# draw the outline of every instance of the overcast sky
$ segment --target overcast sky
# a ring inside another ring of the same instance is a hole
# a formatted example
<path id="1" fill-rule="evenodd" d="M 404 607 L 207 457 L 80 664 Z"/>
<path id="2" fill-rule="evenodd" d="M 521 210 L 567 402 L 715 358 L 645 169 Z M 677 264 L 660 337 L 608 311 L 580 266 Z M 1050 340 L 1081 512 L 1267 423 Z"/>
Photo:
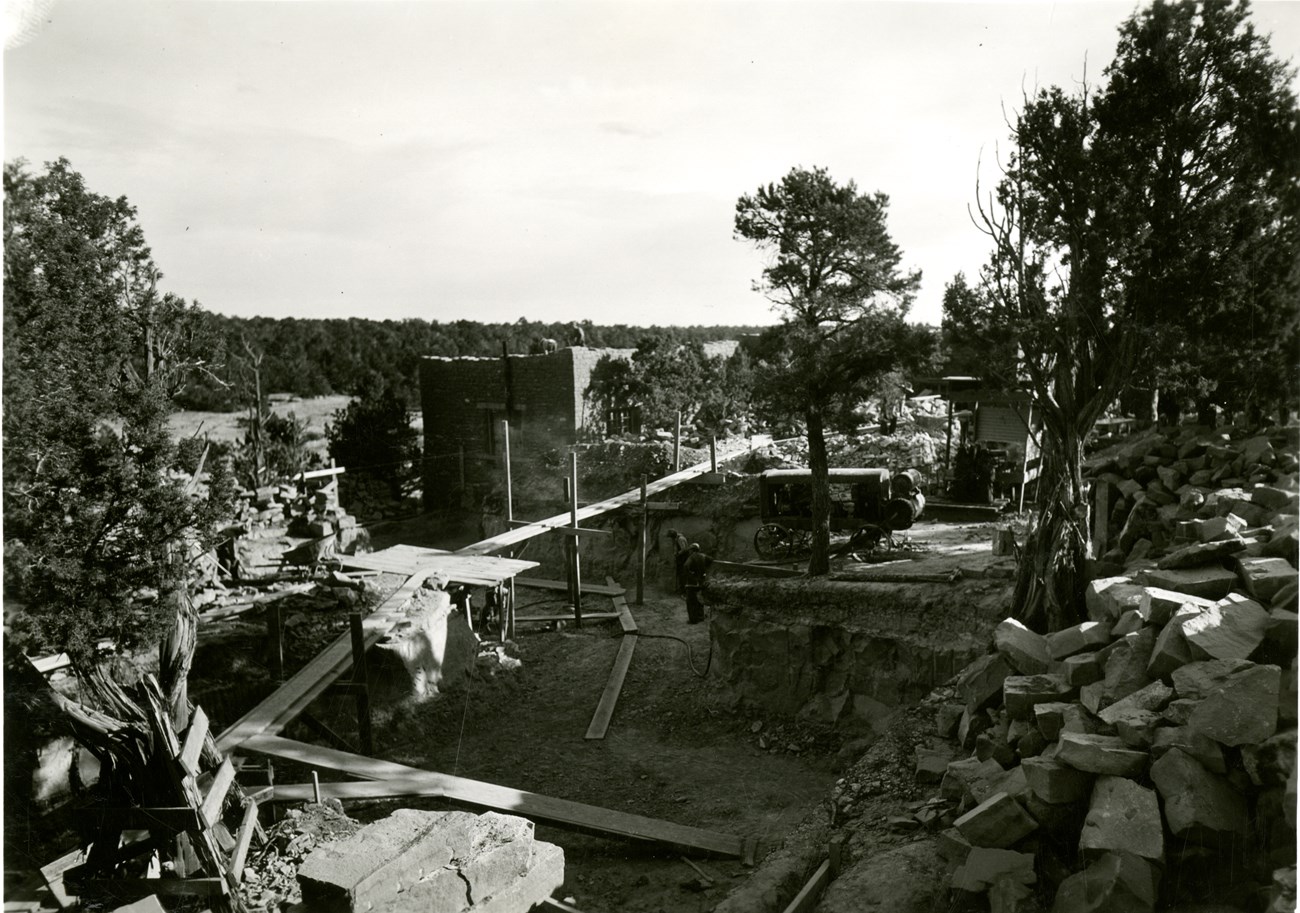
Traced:
<path id="1" fill-rule="evenodd" d="M 590 320 L 599 323 L 768 323 L 774 311 L 750 286 L 762 267 L 761 255 L 731 236 L 735 200 L 798 166 L 826 166 L 836 179 L 890 195 L 889 227 L 908 265 L 924 271 L 914 317 L 937 323 L 943 286 L 960 269 L 973 276 L 984 258 L 983 240 L 967 216 L 981 155 L 986 178 L 1022 89 L 1100 76 L 1133 3 L 705 2 L 230 2 L 37 0 L 39 32 L 4 55 L 4 157 L 38 164 L 65 155 L 96 192 L 130 198 L 165 277 L 162 286 L 220 313 L 248 316 Z M 1300 56 L 1300 2 L 1257 4 L 1254 16 L 1281 58 Z"/>

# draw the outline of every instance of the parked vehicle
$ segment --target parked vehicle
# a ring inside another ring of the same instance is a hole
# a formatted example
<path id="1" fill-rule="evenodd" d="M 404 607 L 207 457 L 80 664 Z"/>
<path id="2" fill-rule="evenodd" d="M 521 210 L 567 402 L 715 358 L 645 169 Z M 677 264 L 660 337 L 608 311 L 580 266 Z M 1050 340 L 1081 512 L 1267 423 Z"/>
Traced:
<path id="1" fill-rule="evenodd" d="M 851 531 L 847 551 L 872 550 L 885 543 L 892 547 L 892 534 L 910 527 L 922 514 L 926 501 L 920 489 L 920 474 L 912 469 L 893 475 L 884 468 L 837 468 L 829 470 L 831 506 L 830 527 L 832 532 Z M 812 478 L 810 469 L 766 470 L 759 477 L 760 514 L 763 524 L 754 535 L 754 546 L 759 557 L 770 560 L 791 557 L 809 548 L 812 534 Z"/>

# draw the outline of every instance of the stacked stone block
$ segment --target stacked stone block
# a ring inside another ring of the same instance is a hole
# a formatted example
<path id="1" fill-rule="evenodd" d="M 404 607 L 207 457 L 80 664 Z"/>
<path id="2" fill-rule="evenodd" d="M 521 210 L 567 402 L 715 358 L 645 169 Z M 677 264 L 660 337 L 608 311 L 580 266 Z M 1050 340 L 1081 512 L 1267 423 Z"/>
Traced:
<path id="1" fill-rule="evenodd" d="M 1045 899 L 1053 913 L 1113 910 L 1146 911 L 1214 901 L 1221 910 L 1294 910 L 1296 774 L 1296 508 L 1294 458 L 1274 448 L 1272 437 L 1210 443 L 1191 436 L 1136 450 L 1149 478 L 1169 490 L 1170 500 L 1156 506 L 1171 523 L 1163 539 L 1157 525 L 1136 558 L 1089 584 L 1085 604 L 1089 621 L 1042 637 L 1009 618 L 994 629 L 994 650 L 964 668 L 938 709 L 940 735 L 956 734 L 957 745 L 938 792 L 956 803 L 942 842 L 956 892 L 984 893 L 994 913 L 1034 910 Z M 1188 494 L 1173 474 L 1159 470 L 1246 486 Z M 1035 864 L 1016 867 L 992 851 L 1032 856 Z M 1182 503 L 1194 503 L 1211 515 L 1177 519 Z M 937 761 L 928 754 L 923 776 L 936 776 Z"/>

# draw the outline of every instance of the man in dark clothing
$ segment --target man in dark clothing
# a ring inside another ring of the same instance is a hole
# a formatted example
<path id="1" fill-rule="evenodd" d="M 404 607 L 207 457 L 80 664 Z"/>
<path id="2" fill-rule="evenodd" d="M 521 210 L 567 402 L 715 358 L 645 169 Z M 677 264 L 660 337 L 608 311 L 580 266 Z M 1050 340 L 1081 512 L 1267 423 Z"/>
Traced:
<path id="1" fill-rule="evenodd" d="M 670 528 L 667 533 L 673 544 L 674 550 L 674 560 L 676 592 L 680 594 L 684 592 L 685 584 L 685 563 L 689 555 L 687 539 L 679 532 Z"/>
<path id="2" fill-rule="evenodd" d="M 698 543 L 693 543 L 689 546 L 684 566 L 685 592 L 689 625 L 704 621 L 704 604 L 701 598 L 702 591 L 706 585 L 706 575 L 714 559 L 701 551 Z"/>

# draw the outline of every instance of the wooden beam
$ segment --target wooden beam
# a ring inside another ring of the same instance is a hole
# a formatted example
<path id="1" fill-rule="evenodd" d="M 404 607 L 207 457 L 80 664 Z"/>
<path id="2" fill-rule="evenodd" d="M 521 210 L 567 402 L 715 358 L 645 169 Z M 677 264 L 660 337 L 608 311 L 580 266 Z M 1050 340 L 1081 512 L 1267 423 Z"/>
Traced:
<path id="1" fill-rule="evenodd" d="M 276 737 L 263 736 L 245 741 L 243 749 L 297 761 L 316 768 L 339 770 L 358 777 L 385 778 L 385 782 L 365 783 L 321 784 L 322 795 L 344 798 L 390 798 L 412 795 L 437 796 L 468 807 L 505 811 L 539 822 L 582 832 L 660 845 L 685 853 L 704 853 L 725 857 L 752 858 L 755 852 L 755 841 L 739 837 L 476 781 L 322 748 Z M 276 785 L 276 800 L 301 801 L 301 796 L 309 795 L 310 783 L 289 789 Z"/>
<path id="2" fill-rule="evenodd" d="M 689 481 L 693 484 L 711 486 L 720 486 L 726 484 L 726 475 L 716 472 L 706 472 Z"/>
<path id="3" fill-rule="evenodd" d="M 516 623 L 574 621 L 575 617 L 573 613 L 565 614 L 531 615 L 516 615 Z M 584 621 L 620 620 L 622 616 L 617 612 L 586 612 L 582 615 Z"/>
<path id="4" fill-rule="evenodd" d="M 826 858 L 815 871 L 808 881 L 785 909 L 783 913 L 808 913 L 813 909 L 830 880 L 831 861 Z"/>
<path id="5" fill-rule="evenodd" d="M 200 772 L 199 763 L 206 738 L 208 734 L 209 722 L 206 713 L 201 706 L 196 706 L 179 755 L 179 763 L 188 775 L 196 778 Z"/>
<path id="6" fill-rule="evenodd" d="M 760 577 L 783 578 L 803 576 L 803 571 L 781 566 L 733 562 L 715 559 L 710 568 L 716 571 L 722 571 Z"/>
<path id="7" fill-rule="evenodd" d="M 637 634 L 625 634 L 623 638 L 606 686 L 603 692 L 585 736 L 587 740 L 603 739 L 609 727 L 636 644 Z"/>
<path id="8" fill-rule="evenodd" d="M 639 631 L 637 625 L 631 613 L 625 598 L 622 596 L 615 596 L 611 598 L 618 613 L 621 627 L 624 634 L 635 634 Z M 607 582 L 613 586 L 614 582 L 612 577 L 607 577 Z"/>
<path id="9" fill-rule="evenodd" d="M 580 527 L 576 528 L 568 527 L 562 527 L 554 530 L 563 536 L 576 537 L 605 537 L 613 535 L 613 531 L 607 530 Z"/>
<path id="10" fill-rule="evenodd" d="M 245 801 L 244 813 L 236 839 L 236 844 L 228 868 L 228 873 L 236 885 L 242 881 L 244 865 L 253 835 L 256 829 L 258 814 L 258 806 L 256 800 L 249 799 Z"/>
<path id="11" fill-rule="evenodd" d="M 682 502 L 676 501 L 666 501 L 662 502 L 647 502 L 646 507 L 647 511 L 652 512 L 671 512 L 680 511 L 682 507 Z"/>
<path id="12" fill-rule="evenodd" d="M 570 525 L 570 511 L 562 514 L 511 530 L 459 549 L 458 554 L 493 554 L 553 529 Z M 639 487 L 614 497 L 579 508 L 577 518 L 579 522 L 626 506 L 639 504 L 640 492 Z M 651 482 L 647 486 L 647 496 L 654 495 L 688 481 L 693 478 L 710 471 L 710 464 L 706 461 Z M 771 439 L 764 438 L 755 438 L 755 446 L 765 446 Z"/>
<path id="13" fill-rule="evenodd" d="M 234 779 L 235 771 L 230 758 L 226 756 L 217 772 L 201 806 L 201 815 L 209 828 L 220 819 L 221 811 L 226 795 Z"/>
<path id="14" fill-rule="evenodd" d="M 531 588 L 567 592 L 568 586 L 567 581 L 519 577 L 514 580 L 517 586 Z M 585 594 L 609 596 L 623 596 L 627 590 L 617 584 L 603 585 L 595 583 L 583 582 L 581 591 Z"/>

